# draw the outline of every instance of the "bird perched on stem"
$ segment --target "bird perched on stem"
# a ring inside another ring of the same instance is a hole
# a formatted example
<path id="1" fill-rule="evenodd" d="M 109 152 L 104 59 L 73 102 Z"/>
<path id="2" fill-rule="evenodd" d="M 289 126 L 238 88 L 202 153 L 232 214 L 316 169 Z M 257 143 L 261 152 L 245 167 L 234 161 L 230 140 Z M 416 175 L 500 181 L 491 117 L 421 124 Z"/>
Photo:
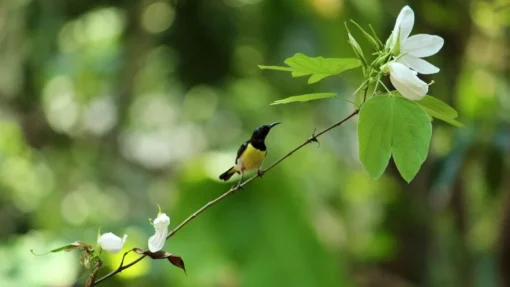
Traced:
<path id="1" fill-rule="evenodd" d="M 244 142 L 238 150 L 234 166 L 219 176 L 220 179 L 226 181 L 235 173 L 239 173 L 241 177 L 237 185 L 238 188 L 241 184 L 244 176 L 244 172 L 258 168 L 257 172 L 260 177 L 262 174 L 261 165 L 267 153 L 266 146 L 264 141 L 269 132 L 272 128 L 281 122 L 274 122 L 274 123 L 257 127 L 248 141 Z"/>

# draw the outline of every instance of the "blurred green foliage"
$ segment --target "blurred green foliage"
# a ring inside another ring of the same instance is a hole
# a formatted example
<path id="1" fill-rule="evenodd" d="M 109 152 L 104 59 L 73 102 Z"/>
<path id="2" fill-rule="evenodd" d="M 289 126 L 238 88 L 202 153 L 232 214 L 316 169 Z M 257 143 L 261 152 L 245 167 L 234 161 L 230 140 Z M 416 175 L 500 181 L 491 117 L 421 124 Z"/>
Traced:
<path id="1" fill-rule="evenodd" d="M 350 96 L 359 83 L 360 75 L 354 71 L 309 86 L 304 78 L 292 79 L 288 74 L 259 70 L 258 65 L 280 65 L 284 59 L 299 52 L 314 57 L 353 57 L 343 22 L 353 19 L 364 25 L 371 23 L 382 40 L 389 35 L 399 10 L 408 3 L 416 13 L 416 32 L 441 35 L 446 46 L 430 61 L 442 69 L 429 93 L 456 107 L 465 126 L 462 130 L 435 120 L 429 157 L 415 179 L 409 185 L 400 179 L 394 165 L 376 182 L 359 165 L 355 119 L 326 135 L 319 145 L 310 145 L 245 189 L 207 211 L 166 243 L 165 250 L 183 257 L 189 275 L 163 261 L 146 260 L 105 282 L 102 286 L 479 286 L 510 286 L 510 277 L 510 125 L 510 4 L 509 0 L 393 1 L 371 0 L 220 0 L 75 1 L 5 0 L 0 3 L 0 222 L 0 286 L 82 286 L 91 270 L 83 270 L 76 252 L 33 256 L 29 250 L 44 252 L 79 239 L 94 244 L 98 229 L 129 235 L 125 248 L 144 247 L 153 230 L 146 218 L 156 216 L 158 203 L 172 219 L 171 227 L 232 186 L 218 181 L 217 176 L 233 162 L 236 150 L 258 125 L 280 120 L 284 123 L 268 136 L 268 164 L 311 135 L 315 128 L 322 129 L 353 111 L 349 103 L 337 98 L 287 105 L 268 106 L 271 102 L 293 95 L 321 92 Z M 107 255 L 99 276 L 116 268 L 122 255 Z M 370 45 L 356 29 L 351 30 L 362 46 Z"/>

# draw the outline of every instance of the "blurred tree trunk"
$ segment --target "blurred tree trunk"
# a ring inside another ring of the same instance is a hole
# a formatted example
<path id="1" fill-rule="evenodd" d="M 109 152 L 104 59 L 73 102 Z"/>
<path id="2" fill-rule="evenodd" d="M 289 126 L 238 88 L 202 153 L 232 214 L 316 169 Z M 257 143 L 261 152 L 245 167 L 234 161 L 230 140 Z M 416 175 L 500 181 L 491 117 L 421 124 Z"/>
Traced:
<path id="1" fill-rule="evenodd" d="M 467 190 L 464 185 L 462 176 L 458 176 L 453 187 L 450 207 L 453 212 L 455 224 L 457 228 L 456 233 L 459 235 L 455 237 L 459 240 L 460 244 L 457 248 L 460 254 L 459 255 L 460 260 L 457 260 L 457 277 L 462 285 L 459 285 L 468 287 L 473 285 L 474 277 L 474 272 L 473 257 L 467 244 L 469 224 L 468 219 L 468 209 L 466 199 Z M 461 169 L 459 174 L 463 174 L 463 170 Z"/>
<path id="2" fill-rule="evenodd" d="M 510 194 L 507 193 L 504 197 L 504 211 L 503 216 L 501 222 L 501 227 L 499 237 L 499 243 L 497 249 L 498 255 L 499 270 L 500 286 L 510 286 L 510 222 Z M 507 179 L 506 187 L 506 191 L 510 190 L 510 185 Z"/>
<path id="3" fill-rule="evenodd" d="M 428 204 L 428 182 L 430 165 L 427 161 L 422 167 L 419 173 L 412 182 L 408 184 L 402 180 L 398 171 L 392 160 L 388 169 L 400 184 L 400 193 L 398 199 L 394 204 L 390 206 L 387 212 L 387 228 L 396 237 L 396 254 L 392 260 L 381 265 L 392 273 L 418 285 L 422 285 L 427 282 L 428 256 L 431 243 L 431 209 Z"/>

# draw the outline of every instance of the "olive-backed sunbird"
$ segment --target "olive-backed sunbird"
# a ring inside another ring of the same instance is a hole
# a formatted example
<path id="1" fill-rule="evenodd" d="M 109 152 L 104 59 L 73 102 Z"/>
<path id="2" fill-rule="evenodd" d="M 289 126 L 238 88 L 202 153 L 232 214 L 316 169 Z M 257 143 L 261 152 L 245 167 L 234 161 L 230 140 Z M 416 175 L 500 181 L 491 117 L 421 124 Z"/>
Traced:
<path id="1" fill-rule="evenodd" d="M 226 181 L 236 173 L 238 173 L 242 176 L 237 186 L 240 186 L 244 176 L 244 172 L 257 168 L 260 176 L 260 167 L 266 155 L 267 151 L 265 143 L 265 139 L 271 129 L 272 128 L 281 122 L 275 122 L 271 124 L 261 126 L 255 129 L 250 139 L 243 143 L 238 150 L 234 166 L 219 176 L 220 179 Z"/>

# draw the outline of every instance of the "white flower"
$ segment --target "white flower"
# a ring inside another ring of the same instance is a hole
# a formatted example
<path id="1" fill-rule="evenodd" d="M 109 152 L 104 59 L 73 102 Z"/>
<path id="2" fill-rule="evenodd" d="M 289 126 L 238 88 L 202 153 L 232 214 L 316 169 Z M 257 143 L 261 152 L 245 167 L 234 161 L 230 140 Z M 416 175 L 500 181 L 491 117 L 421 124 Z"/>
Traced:
<path id="1" fill-rule="evenodd" d="M 168 234 L 168 227 L 170 224 L 170 218 L 164 213 L 159 212 L 158 216 L 152 223 L 155 230 L 155 234 L 148 239 L 148 247 L 151 252 L 156 252 L 162 249 L 164 245 L 166 238 Z"/>
<path id="2" fill-rule="evenodd" d="M 102 249 L 114 254 L 120 252 L 122 249 L 125 242 L 127 238 L 127 234 L 124 234 L 123 238 L 122 239 L 116 235 L 110 232 L 108 233 L 102 234 L 98 239 L 98 243 L 101 247 Z"/>
<path id="3" fill-rule="evenodd" d="M 390 74 L 390 80 L 394 87 L 405 97 L 411 100 L 421 100 L 425 96 L 428 91 L 428 85 L 417 77 L 417 72 L 414 71 L 402 64 L 397 62 L 390 62 L 382 69 L 388 70 Z"/>
<path id="4" fill-rule="evenodd" d="M 420 58 L 431 56 L 437 53 L 442 47 L 444 43 L 444 39 L 436 35 L 420 34 L 409 37 L 409 36 L 413 27 L 415 18 L 413 10 L 409 6 L 405 6 L 398 16 L 391 38 L 390 50 L 399 52 L 396 57 L 398 62 L 403 64 L 421 74 L 431 74 L 439 72 L 439 68 Z"/>

